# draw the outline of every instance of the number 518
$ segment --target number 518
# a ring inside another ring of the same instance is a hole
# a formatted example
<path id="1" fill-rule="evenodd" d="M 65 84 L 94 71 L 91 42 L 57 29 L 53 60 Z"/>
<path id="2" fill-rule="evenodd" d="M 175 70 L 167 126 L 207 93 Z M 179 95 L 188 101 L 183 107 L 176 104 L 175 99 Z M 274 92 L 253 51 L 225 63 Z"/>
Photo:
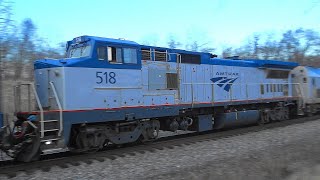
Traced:
<path id="1" fill-rule="evenodd" d="M 116 74 L 113 72 L 96 72 L 96 76 L 97 80 L 96 83 L 99 84 L 104 83 L 109 84 L 107 83 L 114 84 L 116 83 Z"/>

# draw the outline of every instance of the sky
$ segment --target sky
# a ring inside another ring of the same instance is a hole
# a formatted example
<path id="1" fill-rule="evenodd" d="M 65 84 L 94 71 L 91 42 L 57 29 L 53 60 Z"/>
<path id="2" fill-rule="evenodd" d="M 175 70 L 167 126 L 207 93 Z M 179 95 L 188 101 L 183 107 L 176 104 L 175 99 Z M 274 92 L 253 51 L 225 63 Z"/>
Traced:
<path id="1" fill-rule="evenodd" d="M 142 44 L 162 46 L 166 46 L 170 35 L 184 44 L 194 41 L 216 48 L 228 46 L 239 47 L 250 36 L 257 32 L 268 33 L 272 32 L 279 33 L 289 29 L 293 29 L 301 27 L 306 28 L 310 28 L 320 32 L 320 0 L 85 0 L 11 0 L 13 3 L 12 18 L 16 23 L 20 23 L 23 19 L 28 18 L 32 19 L 36 26 L 38 35 L 46 40 L 52 45 L 67 41 L 82 35 L 88 35 L 112 38 L 122 38 L 135 41 Z"/>

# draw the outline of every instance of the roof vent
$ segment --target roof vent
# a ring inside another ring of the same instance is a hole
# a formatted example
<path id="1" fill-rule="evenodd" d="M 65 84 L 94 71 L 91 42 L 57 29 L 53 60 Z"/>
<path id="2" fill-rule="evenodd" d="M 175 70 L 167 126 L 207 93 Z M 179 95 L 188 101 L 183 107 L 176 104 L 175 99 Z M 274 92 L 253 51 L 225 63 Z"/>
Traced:
<path id="1" fill-rule="evenodd" d="M 215 54 L 210 54 L 210 58 L 215 58 L 219 56 Z"/>
<path id="2" fill-rule="evenodd" d="M 240 56 L 232 56 L 228 57 L 225 57 L 225 59 L 239 60 L 241 60 Z"/>

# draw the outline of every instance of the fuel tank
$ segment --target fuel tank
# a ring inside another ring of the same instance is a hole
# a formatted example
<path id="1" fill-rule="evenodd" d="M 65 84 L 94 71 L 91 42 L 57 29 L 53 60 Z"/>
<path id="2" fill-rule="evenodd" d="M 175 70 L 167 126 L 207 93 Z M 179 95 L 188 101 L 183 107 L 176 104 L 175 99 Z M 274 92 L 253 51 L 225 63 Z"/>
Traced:
<path id="1" fill-rule="evenodd" d="M 240 111 L 225 113 L 217 115 L 214 121 L 214 129 L 218 129 L 227 128 L 233 127 L 246 125 L 253 124 L 257 123 L 260 117 L 260 111 L 258 110 L 247 110 L 245 111 Z"/>

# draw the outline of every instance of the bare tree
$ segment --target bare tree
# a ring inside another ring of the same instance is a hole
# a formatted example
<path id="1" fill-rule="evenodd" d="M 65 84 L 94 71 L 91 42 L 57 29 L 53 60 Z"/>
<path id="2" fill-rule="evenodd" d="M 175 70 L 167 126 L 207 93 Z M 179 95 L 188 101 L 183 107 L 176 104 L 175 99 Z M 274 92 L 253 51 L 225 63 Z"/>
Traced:
<path id="1" fill-rule="evenodd" d="M 16 80 L 22 77 L 22 70 L 24 66 L 31 62 L 35 59 L 35 53 L 36 51 L 34 41 L 35 36 L 36 28 L 34 24 L 31 19 L 25 19 L 21 24 L 21 39 L 18 46 L 18 57 L 15 58 L 15 78 Z"/>
<path id="2" fill-rule="evenodd" d="M 169 48 L 175 49 L 179 47 L 180 45 L 181 47 L 181 43 L 177 41 L 175 37 L 172 35 L 171 34 L 167 43 Z"/>
<path id="3" fill-rule="evenodd" d="M 222 57 L 225 58 L 233 56 L 233 51 L 234 51 L 232 47 L 227 47 L 229 48 L 224 48 L 222 51 Z"/>
<path id="4" fill-rule="evenodd" d="M 11 24 L 11 4 L 9 1 L 1 0 L 0 1 L 0 97 L 3 97 L 3 86 L 2 88 L 3 80 L 3 60 L 7 55 L 8 50 L 7 41 L 6 37 L 9 32 L 9 31 Z M 2 100 L 0 103 L 0 110 L 1 112 L 3 111 Z"/>
<path id="5" fill-rule="evenodd" d="M 319 33 L 314 31 L 315 30 L 308 29 L 304 29 L 300 28 L 296 30 L 290 30 L 284 33 L 282 38 L 280 42 L 279 42 L 281 50 L 281 54 L 283 58 L 289 61 L 298 62 L 302 64 L 306 64 L 310 59 L 310 57 L 319 56 L 320 46 L 319 48 L 320 42 L 320 38 Z"/>
<path id="6" fill-rule="evenodd" d="M 320 37 L 319 33 L 313 30 L 309 29 L 304 29 L 300 28 L 295 30 L 289 30 L 283 33 L 281 38 L 275 39 L 273 34 L 256 34 L 250 38 L 248 38 L 248 42 L 238 48 L 234 49 L 230 47 L 223 50 L 222 54 L 225 57 L 232 55 L 236 55 L 242 58 L 267 59 L 274 59 L 286 61 L 290 61 L 297 62 L 303 65 L 311 65 L 320 66 L 320 48 Z"/>
<path id="7" fill-rule="evenodd" d="M 214 51 L 216 49 L 208 46 L 208 44 L 211 42 L 207 42 L 200 44 L 199 43 L 199 42 L 195 40 L 195 41 L 192 42 L 186 45 L 186 49 L 193 51 L 205 52 L 210 53 Z"/>

